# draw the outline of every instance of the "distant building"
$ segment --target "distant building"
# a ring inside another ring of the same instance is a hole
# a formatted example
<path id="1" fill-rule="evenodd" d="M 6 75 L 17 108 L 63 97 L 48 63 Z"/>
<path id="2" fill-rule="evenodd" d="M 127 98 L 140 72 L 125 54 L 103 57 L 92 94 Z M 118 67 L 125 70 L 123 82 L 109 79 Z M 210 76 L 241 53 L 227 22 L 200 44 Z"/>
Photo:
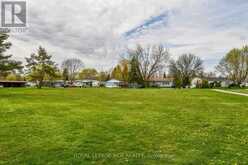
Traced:
<path id="1" fill-rule="evenodd" d="M 83 80 L 76 80 L 73 84 L 72 83 L 70 87 L 80 87 L 80 88 L 84 86 L 83 82 L 81 81 Z"/>
<path id="2" fill-rule="evenodd" d="M 100 87 L 100 81 L 94 80 L 83 80 L 82 82 L 84 87 Z"/>
<path id="3" fill-rule="evenodd" d="M 75 81 L 74 85 L 77 87 L 100 87 L 100 82 L 96 80 L 78 80 L 76 81 Z"/>
<path id="4" fill-rule="evenodd" d="M 173 78 L 160 78 L 162 79 L 156 78 L 158 79 L 153 79 L 149 81 L 148 82 L 150 87 L 166 88 L 171 88 L 175 87 L 174 80 Z"/>
<path id="5" fill-rule="evenodd" d="M 136 83 L 128 83 L 127 86 L 129 88 L 143 88 L 144 86 L 144 85 Z"/>
<path id="6" fill-rule="evenodd" d="M 123 82 L 115 79 L 111 79 L 113 80 L 110 80 L 105 83 L 105 87 L 110 88 L 118 88 L 122 86 Z"/>
<path id="7" fill-rule="evenodd" d="M 94 80 L 92 82 L 92 87 L 100 87 L 101 84 L 100 81 Z"/>
<path id="8" fill-rule="evenodd" d="M 197 87 L 202 85 L 203 83 L 203 79 L 197 77 L 193 79 L 192 78 L 191 84 L 191 88 L 197 88 Z"/>
<path id="9" fill-rule="evenodd" d="M 207 81 L 209 87 L 212 88 L 219 87 L 226 88 L 233 84 L 233 81 L 229 80 L 228 79 L 219 77 L 218 79 L 218 77 L 208 78 L 201 78 L 197 77 L 193 79 L 192 78 L 191 84 L 191 88 L 195 88 L 199 87 L 203 85 L 204 80 Z"/>
<path id="10" fill-rule="evenodd" d="M 38 85 L 34 82 L 27 82 L 26 85 L 26 87 L 36 87 Z"/>
<path id="11" fill-rule="evenodd" d="M 206 78 L 206 81 L 207 79 L 209 85 L 212 87 L 219 87 L 226 88 L 233 84 L 233 81 L 230 80 L 226 78 L 218 77 L 216 78 Z"/>
<path id="12" fill-rule="evenodd" d="M 57 80 L 52 82 L 52 87 L 57 88 L 61 88 L 65 87 L 65 85 L 64 80 Z"/>
<path id="13" fill-rule="evenodd" d="M 25 87 L 25 86 L 27 82 L 25 81 L 8 81 L 0 80 L 0 87 Z"/>

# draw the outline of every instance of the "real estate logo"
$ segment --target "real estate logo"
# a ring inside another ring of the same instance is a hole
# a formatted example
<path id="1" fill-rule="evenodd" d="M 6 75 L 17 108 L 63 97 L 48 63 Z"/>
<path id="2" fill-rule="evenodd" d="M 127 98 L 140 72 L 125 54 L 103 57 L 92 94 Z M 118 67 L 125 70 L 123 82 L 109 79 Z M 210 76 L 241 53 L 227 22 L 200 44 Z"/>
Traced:
<path id="1" fill-rule="evenodd" d="M 1 5 L 1 24 L 3 28 L 20 27 L 26 27 L 26 16 L 27 18 L 26 9 L 26 2 L 24 1 L 3 1 Z"/>

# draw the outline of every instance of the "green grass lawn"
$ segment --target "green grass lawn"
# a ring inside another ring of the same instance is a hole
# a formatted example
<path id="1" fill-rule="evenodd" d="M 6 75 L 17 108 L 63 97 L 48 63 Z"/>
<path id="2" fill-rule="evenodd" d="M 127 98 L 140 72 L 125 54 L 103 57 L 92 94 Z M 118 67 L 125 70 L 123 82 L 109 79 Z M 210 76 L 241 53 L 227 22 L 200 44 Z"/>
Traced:
<path id="1" fill-rule="evenodd" d="M 11 89 L 0 89 L 0 164 L 38 164 L 42 165 L 47 164 L 55 165 L 62 164 L 80 164 L 84 165 L 95 164 L 117 165 L 122 164 L 153 165 L 164 164 L 224 164 L 248 164 L 248 97 L 220 93 L 209 90 L 185 90 L 163 89 L 111 89 Z"/>

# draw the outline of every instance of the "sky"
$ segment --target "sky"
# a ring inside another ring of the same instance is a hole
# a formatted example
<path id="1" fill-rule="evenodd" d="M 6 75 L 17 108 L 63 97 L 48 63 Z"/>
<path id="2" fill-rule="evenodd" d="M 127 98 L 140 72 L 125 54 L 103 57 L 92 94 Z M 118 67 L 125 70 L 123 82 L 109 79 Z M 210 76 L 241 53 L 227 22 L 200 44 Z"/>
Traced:
<path id="1" fill-rule="evenodd" d="M 11 34 L 10 40 L 13 45 L 10 51 L 16 59 L 24 61 L 24 58 L 35 52 L 40 45 L 46 48 L 49 54 L 53 55 L 53 59 L 59 64 L 64 60 L 68 58 L 78 58 L 82 60 L 86 67 L 94 67 L 100 70 L 104 70 L 112 68 L 118 61 L 127 49 L 133 49 L 135 45 L 140 44 L 145 46 L 159 44 L 165 45 L 169 50 L 171 57 L 175 58 L 184 53 L 192 53 L 200 57 L 204 60 L 204 66 L 207 71 L 214 71 L 214 68 L 222 57 L 231 49 L 235 47 L 241 47 L 248 43 L 248 0 L 72 0 L 27 0 L 27 32 Z"/>

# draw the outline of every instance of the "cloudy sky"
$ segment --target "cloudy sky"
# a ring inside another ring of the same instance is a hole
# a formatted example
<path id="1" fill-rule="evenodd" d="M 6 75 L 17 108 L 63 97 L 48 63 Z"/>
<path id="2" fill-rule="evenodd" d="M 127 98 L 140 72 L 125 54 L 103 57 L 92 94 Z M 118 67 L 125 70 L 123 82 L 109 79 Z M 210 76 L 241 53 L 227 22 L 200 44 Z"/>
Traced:
<path id="1" fill-rule="evenodd" d="M 87 67 L 96 67 L 99 69 L 106 69 L 112 67 L 127 48 L 131 48 L 138 43 L 146 45 L 157 44 L 165 44 L 169 49 L 172 57 L 174 58 L 183 53 L 193 53 L 205 60 L 205 69 L 212 70 L 222 56 L 226 54 L 232 47 L 241 47 L 248 42 L 248 0 L 72 0 L 27 0 L 28 16 L 28 32 L 24 33 L 12 34 L 11 39 L 13 46 L 11 50 L 15 57 L 21 60 L 33 53 L 40 44 L 47 49 L 49 53 L 53 55 L 55 60 L 59 63 L 65 59 L 73 57 L 82 59 Z"/>

